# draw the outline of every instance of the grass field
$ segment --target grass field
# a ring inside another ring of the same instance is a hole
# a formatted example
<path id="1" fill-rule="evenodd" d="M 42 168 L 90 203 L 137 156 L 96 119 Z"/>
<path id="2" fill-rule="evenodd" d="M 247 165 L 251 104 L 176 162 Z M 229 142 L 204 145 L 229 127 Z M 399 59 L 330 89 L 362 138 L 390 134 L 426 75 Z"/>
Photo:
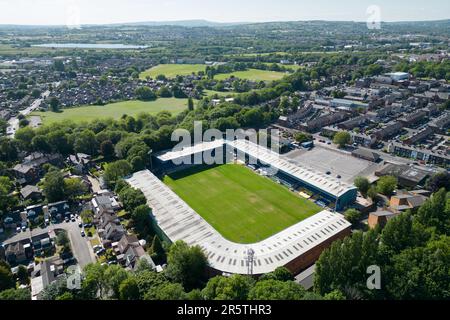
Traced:
<path id="1" fill-rule="evenodd" d="M 180 172 L 164 178 L 164 182 L 200 215 L 228 240 L 239 243 L 254 243 L 267 238 L 319 212 L 321 208 L 311 202 L 296 195 L 284 187 L 267 178 L 258 175 L 246 167 L 240 165 L 228 164 L 214 167 L 199 167 Z"/>
<path id="2" fill-rule="evenodd" d="M 264 70 L 254 69 L 250 69 L 245 71 L 239 71 L 230 73 L 222 74 L 218 74 L 213 77 L 217 80 L 224 80 L 230 78 L 232 75 L 236 77 L 241 79 L 245 79 L 255 81 L 271 81 L 278 80 L 284 77 L 286 74 L 282 72 L 277 72 Z"/>
<path id="3" fill-rule="evenodd" d="M 49 111 L 45 112 L 34 112 L 30 115 L 36 115 L 41 116 L 43 124 L 47 124 L 67 120 L 71 120 L 75 122 L 90 121 L 97 119 L 111 118 L 118 119 L 124 114 L 135 116 L 140 113 L 145 113 L 156 114 L 162 111 L 168 111 L 175 115 L 187 109 L 187 99 L 165 98 L 161 98 L 154 101 L 146 102 L 134 100 L 114 103 L 103 106 L 84 106 L 64 109 L 60 112 L 53 112 Z"/>
<path id="4" fill-rule="evenodd" d="M 174 78 L 178 75 L 184 76 L 201 71 L 206 71 L 206 65 L 200 64 L 161 64 L 149 69 L 145 71 L 140 74 L 140 78 L 144 80 L 148 76 L 154 79 L 159 75 L 164 75 L 168 78 Z"/>

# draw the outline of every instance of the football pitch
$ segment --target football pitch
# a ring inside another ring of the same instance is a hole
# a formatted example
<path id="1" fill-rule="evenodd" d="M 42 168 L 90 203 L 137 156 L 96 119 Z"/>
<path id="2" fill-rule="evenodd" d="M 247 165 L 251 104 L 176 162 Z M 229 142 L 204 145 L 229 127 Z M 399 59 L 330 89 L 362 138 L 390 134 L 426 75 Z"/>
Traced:
<path id="1" fill-rule="evenodd" d="M 164 181 L 172 190 L 228 240 L 238 243 L 254 243 L 265 239 L 315 214 L 322 210 L 319 206 L 299 196 L 268 178 L 260 176 L 244 166 L 231 164 L 211 167 L 196 167 L 164 177 Z"/>

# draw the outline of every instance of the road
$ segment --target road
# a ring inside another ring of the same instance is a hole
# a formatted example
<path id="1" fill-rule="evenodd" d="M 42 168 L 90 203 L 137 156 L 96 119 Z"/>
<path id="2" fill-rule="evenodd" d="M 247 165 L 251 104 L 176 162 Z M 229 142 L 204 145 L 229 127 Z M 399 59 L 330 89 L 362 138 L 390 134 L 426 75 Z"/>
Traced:
<path id="1" fill-rule="evenodd" d="M 37 99 L 27 108 L 18 112 L 22 115 L 26 116 L 38 108 L 39 108 L 43 100 L 49 96 L 50 92 L 49 90 L 48 90 L 43 93 L 41 98 Z M 8 120 L 8 122 L 7 135 L 13 138 L 16 132 L 19 128 L 19 121 L 18 117 L 14 117 Z"/>
<path id="2" fill-rule="evenodd" d="M 21 232 L 8 239 L 3 242 L 4 245 L 27 239 L 28 239 L 32 236 L 48 232 L 54 230 L 61 229 L 67 231 L 70 241 L 73 253 L 78 263 L 81 268 L 90 263 L 94 263 L 96 260 L 95 255 L 90 244 L 86 238 L 81 236 L 80 229 L 78 226 L 79 220 L 73 222 L 64 222 L 57 224 L 52 224 L 45 228 L 38 228 L 31 231 L 29 229 L 25 232 Z"/>

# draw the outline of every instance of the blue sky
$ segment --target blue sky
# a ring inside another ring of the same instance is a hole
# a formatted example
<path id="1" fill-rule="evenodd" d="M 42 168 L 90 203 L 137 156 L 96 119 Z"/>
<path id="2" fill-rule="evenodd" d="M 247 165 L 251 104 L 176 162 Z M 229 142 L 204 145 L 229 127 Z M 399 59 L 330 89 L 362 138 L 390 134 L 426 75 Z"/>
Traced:
<path id="1" fill-rule="evenodd" d="M 148 0 L 0 0 L 0 24 L 66 24 L 74 19 L 82 24 L 148 21 L 158 21 L 200 19 L 223 22 L 240 22 L 245 21 L 252 22 L 298 20 L 341 20 L 366 21 L 368 16 L 366 12 L 367 8 L 372 5 L 378 5 L 381 11 L 381 20 L 387 21 L 450 19 L 450 0 L 317 0 Z"/>

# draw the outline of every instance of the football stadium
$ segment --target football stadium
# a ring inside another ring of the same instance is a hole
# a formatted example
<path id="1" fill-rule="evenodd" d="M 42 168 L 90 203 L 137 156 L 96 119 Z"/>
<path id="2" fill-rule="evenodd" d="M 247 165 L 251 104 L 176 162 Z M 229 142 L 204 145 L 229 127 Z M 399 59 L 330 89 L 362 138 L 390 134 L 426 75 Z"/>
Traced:
<path id="1" fill-rule="evenodd" d="M 171 151 L 155 154 L 153 172 L 146 170 L 137 172 L 127 179 L 128 184 L 143 191 L 151 209 L 160 236 L 171 242 L 182 240 L 191 245 L 199 245 L 207 255 L 212 272 L 218 274 L 265 274 L 283 265 L 296 274 L 312 265 L 323 250 L 335 240 L 350 234 L 350 224 L 335 210 L 340 210 L 354 202 L 356 195 L 356 188 L 310 169 L 292 163 L 286 158 L 270 150 L 245 140 L 217 140 L 202 143 L 176 151 Z M 189 164 L 204 153 L 213 154 L 231 155 L 233 160 L 221 165 Z"/>

